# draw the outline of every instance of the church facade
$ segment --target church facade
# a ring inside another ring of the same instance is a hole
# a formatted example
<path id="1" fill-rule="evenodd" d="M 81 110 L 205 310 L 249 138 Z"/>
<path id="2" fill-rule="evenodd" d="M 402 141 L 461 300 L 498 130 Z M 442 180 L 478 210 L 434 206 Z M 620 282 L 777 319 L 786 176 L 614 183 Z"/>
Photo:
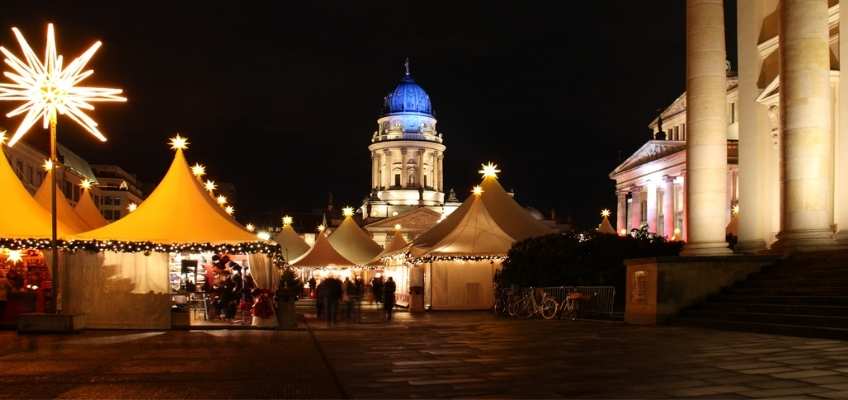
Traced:
<path id="1" fill-rule="evenodd" d="M 405 72 L 400 82 L 384 99 L 383 114 L 377 119 L 377 129 L 373 134 L 368 148 L 371 154 L 371 191 L 360 208 L 367 229 L 379 244 L 386 245 L 397 230 L 396 225 L 401 226 L 399 231 L 412 238 L 434 225 L 442 218 L 457 208 L 460 203 L 451 192 L 446 196 L 444 186 L 444 155 L 446 147 L 436 126 L 437 122 L 429 96 L 412 78 L 407 61 Z"/>

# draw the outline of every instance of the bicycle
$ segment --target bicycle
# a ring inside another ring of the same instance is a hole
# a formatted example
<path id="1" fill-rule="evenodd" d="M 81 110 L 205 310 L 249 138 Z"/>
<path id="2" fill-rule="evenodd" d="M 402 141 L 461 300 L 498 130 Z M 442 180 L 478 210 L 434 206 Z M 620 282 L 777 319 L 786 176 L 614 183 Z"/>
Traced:
<path id="1" fill-rule="evenodd" d="M 578 318 L 582 308 L 583 303 L 588 300 L 588 296 L 580 292 L 569 292 L 563 301 L 560 305 L 559 313 L 561 318 L 567 318 L 575 321 Z"/>
<path id="2" fill-rule="evenodd" d="M 531 290 L 515 303 L 515 316 L 522 318 L 528 319 L 538 315 L 547 320 L 552 319 L 556 316 L 559 305 L 555 299 L 543 291 L 541 291 L 541 298 L 537 301 L 536 289 L 531 288 Z"/>

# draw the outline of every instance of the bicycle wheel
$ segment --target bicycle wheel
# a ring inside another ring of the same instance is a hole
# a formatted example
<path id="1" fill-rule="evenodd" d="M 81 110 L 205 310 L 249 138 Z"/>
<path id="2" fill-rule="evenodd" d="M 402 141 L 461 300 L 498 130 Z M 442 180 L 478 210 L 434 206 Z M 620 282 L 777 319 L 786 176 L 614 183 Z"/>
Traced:
<path id="1" fill-rule="evenodd" d="M 531 299 L 529 297 L 525 297 L 518 303 L 517 308 L 517 315 L 519 318 L 528 319 L 532 317 L 535 313 Z"/>
<path id="2" fill-rule="evenodd" d="M 514 300 L 516 301 L 510 301 L 507 307 L 507 313 L 509 317 L 517 317 L 518 313 L 518 309 L 519 303 L 522 301 L 518 300 Z"/>
<path id="3" fill-rule="evenodd" d="M 549 320 L 554 318 L 557 314 L 558 306 L 557 302 L 553 298 L 546 297 L 542 302 L 540 309 L 540 313 L 543 319 Z"/>

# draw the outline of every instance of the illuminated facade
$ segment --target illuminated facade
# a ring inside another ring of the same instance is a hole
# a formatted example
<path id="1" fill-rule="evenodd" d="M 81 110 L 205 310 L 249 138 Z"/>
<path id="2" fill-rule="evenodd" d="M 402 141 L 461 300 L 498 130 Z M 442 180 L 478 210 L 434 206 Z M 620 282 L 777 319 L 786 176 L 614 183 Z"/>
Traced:
<path id="1" fill-rule="evenodd" d="M 442 134 L 437 131 L 436 120 L 428 94 L 412 79 L 407 61 L 405 73 L 400 82 L 385 98 L 382 116 L 377 121 L 377 129 L 373 134 L 369 148 L 372 164 L 371 193 L 360 208 L 367 224 L 366 228 L 374 235 L 377 242 L 384 245 L 391 238 L 385 235 L 392 231 L 395 224 L 404 225 L 405 214 L 412 213 L 411 217 L 416 220 L 416 231 L 405 231 L 413 237 L 438 221 L 440 216 L 450 214 L 460 203 L 449 196 L 446 202 L 443 177 L 443 162 L 445 149 Z M 388 218 L 394 218 L 389 227 L 377 222 Z M 422 214 L 414 210 L 424 207 L 432 212 Z"/>

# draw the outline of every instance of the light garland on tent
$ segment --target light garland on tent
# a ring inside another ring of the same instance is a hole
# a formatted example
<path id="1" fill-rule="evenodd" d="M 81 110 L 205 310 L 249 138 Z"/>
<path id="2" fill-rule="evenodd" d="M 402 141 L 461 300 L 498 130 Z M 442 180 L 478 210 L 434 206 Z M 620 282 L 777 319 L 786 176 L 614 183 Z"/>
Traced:
<path id="1" fill-rule="evenodd" d="M 468 256 L 431 256 L 411 257 L 407 257 L 407 261 L 413 264 L 429 263 L 436 261 L 465 261 L 469 262 L 478 261 L 502 261 L 507 259 L 507 256 L 497 255 L 470 255 Z"/>
<path id="2" fill-rule="evenodd" d="M 283 264 L 281 247 L 277 243 L 259 242 L 248 242 L 214 245 L 210 243 L 188 243 L 166 244 L 147 242 L 108 241 L 92 240 L 77 240 L 67 241 L 61 240 L 57 242 L 60 249 L 71 252 L 80 251 L 100 252 L 107 251 L 126 253 L 143 253 L 147 255 L 154 252 L 171 253 L 197 253 L 208 252 L 230 254 L 267 254 L 275 264 Z M 0 247 L 12 250 L 21 250 L 30 249 L 45 250 L 50 248 L 51 243 L 50 239 L 0 239 Z"/>

